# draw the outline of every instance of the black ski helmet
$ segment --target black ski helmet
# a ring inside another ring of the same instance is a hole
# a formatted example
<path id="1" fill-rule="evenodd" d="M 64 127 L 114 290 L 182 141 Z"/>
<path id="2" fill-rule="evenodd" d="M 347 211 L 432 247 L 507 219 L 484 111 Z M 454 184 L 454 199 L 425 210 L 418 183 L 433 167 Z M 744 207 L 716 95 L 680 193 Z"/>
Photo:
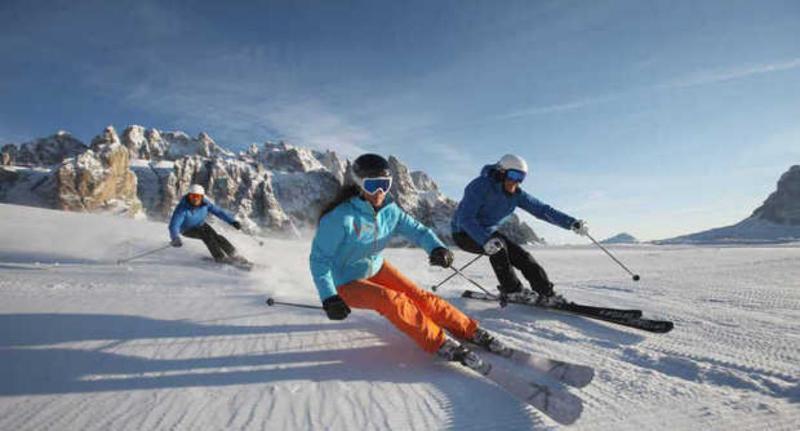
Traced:
<path id="1" fill-rule="evenodd" d="M 390 177 L 392 174 L 388 161 L 380 155 L 369 153 L 362 155 L 355 159 L 352 166 L 354 175 L 359 179 L 381 177 Z"/>

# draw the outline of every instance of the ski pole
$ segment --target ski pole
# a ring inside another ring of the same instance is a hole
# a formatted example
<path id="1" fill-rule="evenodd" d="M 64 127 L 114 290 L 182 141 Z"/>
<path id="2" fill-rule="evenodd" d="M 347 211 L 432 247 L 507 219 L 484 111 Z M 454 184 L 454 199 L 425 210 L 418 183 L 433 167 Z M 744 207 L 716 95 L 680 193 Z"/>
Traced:
<path id="1" fill-rule="evenodd" d="M 622 263 L 614 256 L 604 247 L 599 243 L 587 232 L 586 235 L 593 243 L 601 249 L 612 259 L 621 267 L 632 276 L 633 281 L 639 281 L 640 277 L 639 275 L 632 272 Z"/>
<path id="2" fill-rule="evenodd" d="M 472 284 L 477 287 L 489 296 L 498 300 L 500 306 L 503 308 L 507 306 L 507 300 L 506 296 L 502 294 L 498 296 L 493 294 L 486 289 L 481 285 L 464 274 L 459 270 L 451 266 L 450 268 L 454 271 L 454 273 L 461 276 L 465 279 Z"/>
<path id="3" fill-rule="evenodd" d="M 124 263 L 143 257 L 163 250 L 172 246 L 171 244 L 167 244 L 158 248 L 144 252 L 129 258 L 116 260 L 117 265 Z"/>
<path id="4" fill-rule="evenodd" d="M 278 301 L 276 301 L 271 297 L 266 300 L 266 304 L 269 306 L 280 305 L 295 307 L 301 308 L 305 308 L 319 310 L 321 311 L 324 307 L 311 305 L 294 303 Z"/>
<path id="5" fill-rule="evenodd" d="M 465 279 L 472 284 L 477 287 L 488 295 L 495 297 L 496 296 L 491 293 L 478 283 L 469 277 L 464 274 L 458 269 L 454 267 L 451 266 L 450 269 L 452 269 L 456 275 L 460 275 L 461 276 Z"/>
<path id="6" fill-rule="evenodd" d="M 432 291 L 436 292 L 438 288 L 458 274 L 459 273 L 455 272 L 454 273 L 450 275 L 439 283 L 433 286 L 432 287 Z M 471 260 L 460 268 L 459 271 L 463 271 L 473 263 L 478 260 L 484 255 L 480 254 Z"/>

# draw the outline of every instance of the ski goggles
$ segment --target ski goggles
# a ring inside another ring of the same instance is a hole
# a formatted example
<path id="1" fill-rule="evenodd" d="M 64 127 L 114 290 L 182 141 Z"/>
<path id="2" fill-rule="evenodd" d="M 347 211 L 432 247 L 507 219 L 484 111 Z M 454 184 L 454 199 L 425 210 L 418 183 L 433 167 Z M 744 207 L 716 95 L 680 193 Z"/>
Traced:
<path id="1" fill-rule="evenodd" d="M 513 182 L 522 183 L 526 176 L 526 173 L 522 171 L 514 169 L 510 169 L 506 171 L 506 177 L 505 175 L 506 180 L 513 181 Z"/>
<path id="2" fill-rule="evenodd" d="M 361 180 L 360 186 L 366 193 L 371 195 L 376 193 L 380 190 L 387 194 L 390 189 L 392 182 L 392 177 L 377 177 L 373 178 L 365 178 Z"/>
<path id="3" fill-rule="evenodd" d="M 203 195 L 201 194 L 190 193 L 189 192 L 188 197 L 190 200 L 201 200 L 203 199 Z"/>

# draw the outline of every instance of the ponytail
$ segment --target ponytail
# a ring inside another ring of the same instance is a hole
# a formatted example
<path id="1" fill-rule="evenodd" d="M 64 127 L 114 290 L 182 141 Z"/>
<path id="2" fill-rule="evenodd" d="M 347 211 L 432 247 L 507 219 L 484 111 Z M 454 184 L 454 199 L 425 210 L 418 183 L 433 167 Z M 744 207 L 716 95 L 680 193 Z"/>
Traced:
<path id="1" fill-rule="evenodd" d="M 348 184 L 340 187 L 335 197 L 327 204 L 323 208 L 319 216 L 318 222 L 328 213 L 347 200 L 360 194 L 360 190 L 357 185 Z"/>

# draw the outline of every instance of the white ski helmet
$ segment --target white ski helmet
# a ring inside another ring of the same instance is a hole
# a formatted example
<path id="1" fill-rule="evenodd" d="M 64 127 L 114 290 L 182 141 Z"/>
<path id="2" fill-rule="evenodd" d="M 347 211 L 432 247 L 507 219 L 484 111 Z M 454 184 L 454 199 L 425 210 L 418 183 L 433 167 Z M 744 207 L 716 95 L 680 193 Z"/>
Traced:
<path id="1" fill-rule="evenodd" d="M 528 167 L 526 161 L 522 158 L 516 155 L 510 154 L 506 154 L 496 163 L 501 169 L 506 171 L 512 169 L 517 170 L 528 174 Z"/>
<path id="2" fill-rule="evenodd" d="M 205 192 L 204 187 L 198 184 L 193 184 L 189 187 L 188 194 L 194 194 L 205 195 Z"/>

